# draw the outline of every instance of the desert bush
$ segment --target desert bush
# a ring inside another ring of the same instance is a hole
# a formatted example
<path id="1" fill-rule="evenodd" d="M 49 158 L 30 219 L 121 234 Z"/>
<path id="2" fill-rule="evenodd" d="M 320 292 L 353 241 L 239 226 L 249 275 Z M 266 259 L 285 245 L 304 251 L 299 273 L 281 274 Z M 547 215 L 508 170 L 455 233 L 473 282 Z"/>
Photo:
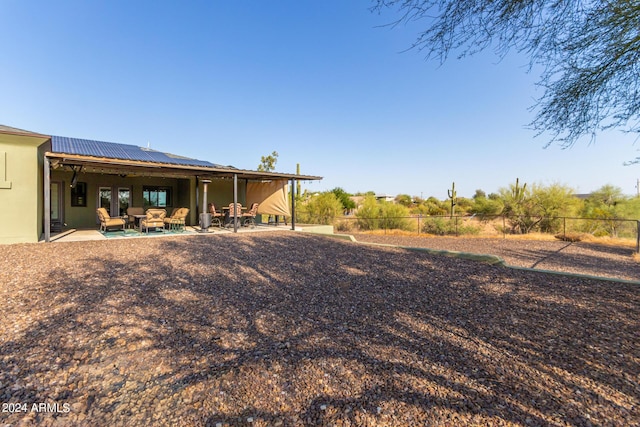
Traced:
<path id="1" fill-rule="evenodd" d="M 451 218 L 435 217 L 433 218 L 426 218 L 422 227 L 422 232 L 429 234 L 442 236 L 447 235 L 478 235 L 481 231 L 480 227 L 475 226 L 460 218 Z"/>
<path id="2" fill-rule="evenodd" d="M 386 202 L 381 202 L 379 205 L 380 218 L 381 216 L 379 227 L 385 229 L 411 230 L 411 225 L 407 218 L 409 215 L 409 209 L 402 205 Z"/>
<path id="3" fill-rule="evenodd" d="M 500 214 L 503 209 L 503 204 L 501 200 L 497 199 L 488 199 L 484 197 L 478 197 L 474 198 L 474 202 L 469 211 L 470 212 L 479 216 L 483 220 L 489 220 L 495 216 Z"/>
<path id="4" fill-rule="evenodd" d="M 327 192 L 311 197 L 298 211 L 298 221 L 302 223 L 322 224 L 327 225 L 333 224 L 334 220 L 339 216 L 342 215 L 343 208 L 342 204 L 332 192 Z"/>
<path id="5" fill-rule="evenodd" d="M 350 232 L 354 230 L 355 226 L 355 221 L 353 220 L 342 219 L 336 221 L 335 226 L 336 230 L 340 232 Z"/>
<path id="6" fill-rule="evenodd" d="M 422 202 L 412 211 L 417 214 L 430 215 L 444 215 L 449 212 L 446 205 L 446 202 L 441 201 L 432 196 Z"/>
<path id="7" fill-rule="evenodd" d="M 375 230 L 380 228 L 380 222 L 378 218 L 380 217 L 380 208 L 377 201 L 373 195 L 367 195 L 363 201 L 362 204 L 355 214 L 357 218 L 357 224 L 359 229 L 364 231 L 369 230 Z"/>

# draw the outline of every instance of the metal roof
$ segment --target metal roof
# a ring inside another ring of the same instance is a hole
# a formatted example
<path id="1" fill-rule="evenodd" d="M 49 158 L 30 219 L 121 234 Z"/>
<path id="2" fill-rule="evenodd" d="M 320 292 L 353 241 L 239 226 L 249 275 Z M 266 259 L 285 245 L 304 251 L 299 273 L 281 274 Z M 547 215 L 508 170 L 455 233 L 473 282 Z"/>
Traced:
<path id="1" fill-rule="evenodd" d="M 55 153 L 78 155 L 115 159 L 139 161 L 167 164 L 233 169 L 232 168 L 211 163 L 206 161 L 189 158 L 133 145 L 83 139 L 57 136 L 51 136 L 52 150 Z"/>
<path id="2" fill-rule="evenodd" d="M 18 135 L 30 136 L 47 137 L 49 136 L 41 134 L 22 129 L 12 127 L 0 124 L 0 133 L 4 133 Z"/>

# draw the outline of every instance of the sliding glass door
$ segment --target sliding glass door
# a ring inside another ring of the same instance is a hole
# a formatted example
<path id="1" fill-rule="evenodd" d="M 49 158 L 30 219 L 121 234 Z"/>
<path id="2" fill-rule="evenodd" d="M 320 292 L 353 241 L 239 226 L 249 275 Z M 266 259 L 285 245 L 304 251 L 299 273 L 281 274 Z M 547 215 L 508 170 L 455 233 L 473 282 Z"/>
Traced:
<path id="1" fill-rule="evenodd" d="M 118 188 L 118 215 L 123 216 L 127 215 L 127 210 L 130 205 L 130 188 Z"/>
<path id="2" fill-rule="evenodd" d="M 99 187 L 99 196 L 98 198 L 99 208 L 105 208 L 111 216 L 122 216 L 126 215 L 127 209 L 130 205 L 130 189 L 126 187 Z"/>

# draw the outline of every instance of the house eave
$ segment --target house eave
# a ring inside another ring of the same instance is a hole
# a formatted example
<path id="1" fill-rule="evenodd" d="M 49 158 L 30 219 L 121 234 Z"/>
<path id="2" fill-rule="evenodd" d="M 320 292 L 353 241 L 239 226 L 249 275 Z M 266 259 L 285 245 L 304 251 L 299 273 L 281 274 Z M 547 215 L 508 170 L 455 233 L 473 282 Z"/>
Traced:
<path id="1" fill-rule="evenodd" d="M 236 176 L 241 179 L 293 179 L 307 181 L 323 180 L 320 176 L 302 175 L 274 172 L 268 172 L 238 169 L 231 167 L 224 168 L 192 165 L 148 162 L 134 160 L 118 159 L 52 152 L 48 152 L 44 155 L 49 158 L 52 167 L 57 168 L 68 166 L 82 166 L 86 172 L 118 174 L 126 173 L 131 174 L 185 177 L 197 177 L 203 179 L 214 178 L 230 178 Z"/>

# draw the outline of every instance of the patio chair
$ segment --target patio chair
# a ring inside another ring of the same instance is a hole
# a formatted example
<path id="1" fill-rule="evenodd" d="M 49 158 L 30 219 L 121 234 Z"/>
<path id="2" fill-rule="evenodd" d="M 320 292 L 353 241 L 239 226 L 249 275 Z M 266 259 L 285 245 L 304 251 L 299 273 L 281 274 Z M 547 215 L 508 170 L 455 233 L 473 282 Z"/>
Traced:
<path id="1" fill-rule="evenodd" d="M 178 208 L 173 210 L 172 215 L 169 217 L 164 218 L 164 223 L 165 229 L 173 230 L 177 231 L 181 229 L 184 231 L 186 224 L 186 218 L 189 212 L 189 208 Z"/>
<path id="2" fill-rule="evenodd" d="M 243 224 L 245 226 L 250 226 L 255 229 L 256 225 L 255 219 L 256 217 L 259 204 L 259 203 L 254 202 L 251 206 L 250 210 L 242 214 Z"/>
<path id="3" fill-rule="evenodd" d="M 148 209 L 146 212 L 146 217 L 141 220 L 140 225 L 141 231 L 144 229 L 148 235 L 149 228 L 162 228 L 164 233 L 164 220 L 166 216 L 166 209 Z"/>
<path id="4" fill-rule="evenodd" d="M 117 217 L 111 217 L 105 208 L 99 208 L 96 210 L 100 223 L 100 232 L 106 232 L 108 228 L 121 227 L 124 234 L 126 222 L 123 218 Z"/>
<path id="5" fill-rule="evenodd" d="M 209 203 L 209 211 L 211 215 L 212 223 L 213 226 L 214 221 L 220 229 L 223 225 L 224 220 L 224 216 L 225 216 L 223 212 L 218 212 L 215 207 L 215 204 L 211 203 Z"/>
<path id="6" fill-rule="evenodd" d="M 234 216 L 237 216 L 238 220 L 238 226 L 240 222 L 242 217 L 242 207 L 240 203 L 231 203 L 229 204 L 228 213 L 228 221 L 226 225 L 228 227 L 230 227 L 233 223 Z"/>

